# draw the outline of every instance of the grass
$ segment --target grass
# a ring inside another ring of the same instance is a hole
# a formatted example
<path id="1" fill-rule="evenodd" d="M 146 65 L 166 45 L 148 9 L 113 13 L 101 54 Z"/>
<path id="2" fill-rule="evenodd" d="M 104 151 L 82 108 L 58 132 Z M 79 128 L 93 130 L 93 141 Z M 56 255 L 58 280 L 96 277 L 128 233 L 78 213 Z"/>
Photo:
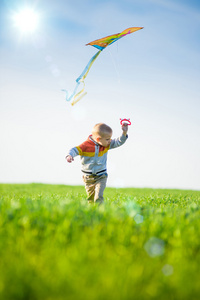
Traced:
<path id="1" fill-rule="evenodd" d="M 175 299 L 200 299 L 200 293 L 200 205 L 200 191 L 142 189 L 117 189 L 107 188 L 105 194 L 105 204 L 99 207 L 87 204 L 84 188 L 80 186 L 48 185 L 38 184 L 0 184 L 0 299 L 7 300 L 55 300 L 70 299 L 74 300 L 137 299 Z"/>

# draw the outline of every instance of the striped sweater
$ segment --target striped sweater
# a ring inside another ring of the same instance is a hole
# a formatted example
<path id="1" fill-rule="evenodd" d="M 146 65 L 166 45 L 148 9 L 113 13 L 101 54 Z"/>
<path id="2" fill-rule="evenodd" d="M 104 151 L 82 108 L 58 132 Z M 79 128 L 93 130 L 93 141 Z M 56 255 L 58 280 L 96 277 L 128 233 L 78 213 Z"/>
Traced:
<path id="1" fill-rule="evenodd" d="M 82 172 L 88 174 L 101 175 L 107 172 L 107 154 L 108 150 L 119 147 L 120 146 L 124 144 L 128 137 L 122 134 L 119 138 L 113 139 L 112 139 L 110 144 L 108 147 L 104 147 L 100 145 L 92 139 L 92 136 L 90 135 L 87 140 L 78 146 L 74 147 L 70 149 L 67 155 L 71 155 L 73 158 L 76 156 L 80 155 L 82 167 Z"/>

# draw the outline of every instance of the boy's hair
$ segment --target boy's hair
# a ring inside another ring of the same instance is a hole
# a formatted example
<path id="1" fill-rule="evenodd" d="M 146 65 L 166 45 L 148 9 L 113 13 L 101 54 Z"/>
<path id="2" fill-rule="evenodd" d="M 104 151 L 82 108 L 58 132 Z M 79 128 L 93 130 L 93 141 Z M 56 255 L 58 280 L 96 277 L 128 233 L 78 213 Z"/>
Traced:
<path id="1" fill-rule="evenodd" d="M 107 125 L 103 123 L 99 123 L 95 125 L 92 130 L 92 134 L 95 135 L 99 135 L 101 136 L 105 134 L 112 134 L 112 129 Z"/>

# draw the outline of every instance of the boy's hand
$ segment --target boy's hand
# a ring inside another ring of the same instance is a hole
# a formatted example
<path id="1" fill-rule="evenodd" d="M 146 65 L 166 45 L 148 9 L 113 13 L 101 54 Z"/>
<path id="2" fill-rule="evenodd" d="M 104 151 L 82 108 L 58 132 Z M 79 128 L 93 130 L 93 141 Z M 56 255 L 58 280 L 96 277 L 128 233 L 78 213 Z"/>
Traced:
<path id="1" fill-rule="evenodd" d="M 67 162 L 72 163 L 70 162 L 74 161 L 74 158 L 70 155 L 66 156 L 66 158 Z"/>
<path id="2" fill-rule="evenodd" d="M 121 127 L 124 135 L 126 136 L 128 131 L 128 123 L 123 123 L 122 127 Z"/>

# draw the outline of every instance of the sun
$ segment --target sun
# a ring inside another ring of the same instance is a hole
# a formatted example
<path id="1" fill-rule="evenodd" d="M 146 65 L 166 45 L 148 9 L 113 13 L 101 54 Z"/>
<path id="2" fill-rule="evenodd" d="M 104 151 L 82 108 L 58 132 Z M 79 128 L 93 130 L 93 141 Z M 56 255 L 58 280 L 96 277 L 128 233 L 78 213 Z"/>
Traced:
<path id="1" fill-rule="evenodd" d="M 19 29 L 22 33 L 31 33 L 35 32 L 38 27 L 39 23 L 39 16 L 37 12 L 30 8 L 25 8 L 20 11 L 16 13 L 13 14 L 13 16 L 14 26 Z"/>

